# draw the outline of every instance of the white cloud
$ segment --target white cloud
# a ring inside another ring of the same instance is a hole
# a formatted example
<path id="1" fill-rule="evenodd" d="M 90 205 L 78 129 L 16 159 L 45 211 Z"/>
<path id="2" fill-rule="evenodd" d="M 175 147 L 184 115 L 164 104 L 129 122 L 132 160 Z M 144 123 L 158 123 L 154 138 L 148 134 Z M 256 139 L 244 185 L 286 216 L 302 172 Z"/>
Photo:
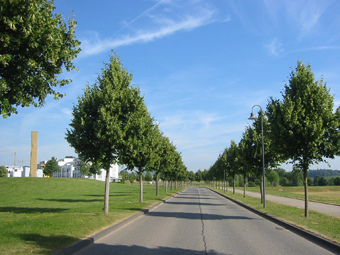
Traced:
<path id="1" fill-rule="evenodd" d="M 282 47 L 282 45 L 279 39 L 278 38 L 274 38 L 271 42 L 271 43 L 265 45 L 265 47 L 270 53 L 271 54 L 275 56 L 279 56 L 284 51 Z"/>
<path id="2" fill-rule="evenodd" d="M 100 39 L 98 33 L 94 32 L 90 32 L 92 35 L 92 39 L 82 39 L 82 51 L 79 56 L 84 56 L 95 55 L 111 49 L 136 43 L 144 42 L 144 43 L 148 42 L 171 35 L 179 31 L 187 31 L 206 25 L 215 21 L 213 18 L 215 11 L 215 9 L 207 5 L 202 5 L 201 1 L 189 1 L 184 6 L 175 2 L 177 1 L 161 1 L 156 4 L 139 15 L 131 21 L 126 23 L 122 28 L 117 31 L 114 35 L 121 34 L 115 38 Z M 134 26 L 133 32 L 123 34 L 121 32 L 132 26 L 133 24 Z M 165 7 L 159 11 L 159 6 Z M 138 24 L 140 19 L 144 20 Z M 229 18 L 224 21 L 229 21 Z M 163 9 L 167 7 L 166 11 Z"/>

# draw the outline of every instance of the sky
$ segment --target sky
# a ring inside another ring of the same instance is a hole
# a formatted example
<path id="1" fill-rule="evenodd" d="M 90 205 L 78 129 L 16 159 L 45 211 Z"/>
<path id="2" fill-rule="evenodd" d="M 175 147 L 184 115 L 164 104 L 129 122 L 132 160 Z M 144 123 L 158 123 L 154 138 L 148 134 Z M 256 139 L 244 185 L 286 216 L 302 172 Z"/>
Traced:
<path id="1" fill-rule="evenodd" d="M 50 96 L 46 100 L 46 104 L 39 108 L 30 107 L 18 109 L 18 114 L 0 120 L 0 165 L 13 165 L 14 154 L 5 151 L 17 152 L 17 165 L 29 165 L 31 138 L 31 131 L 38 131 L 38 161 L 49 160 L 53 156 L 59 159 L 68 156 L 78 156 L 65 140 L 65 133 L 72 119 L 72 107 L 77 104 L 77 97 L 82 95 L 86 84 L 93 85 L 105 63 L 108 63 L 113 50 L 119 57 L 124 67 L 133 74 L 132 85 L 139 86 L 151 115 L 159 122 L 160 128 L 177 147 L 189 171 L 209 169 L 223 150 L 230 145 L 231 139 L 238 143 L 246 126 L 252 123 L 248 119 L 254 105 L 260 105 L 264 110 L 270 97 L 282 99 L 281 91 L 289 80 L 289 76 L 299 60 L 306 64 L 310 64 L 316 80 L 323 79 L 334 98 L 334 109 L 340 106 L 340 0 L 280 0 L 242 0 L 114 0 L 54 0 L 55 12 L 63 15 L 66 21 L 71 14 L 77 22 L 76 37 L 81 43 L 81 52 L 74 61 L 75 66 L 79 68 L 79 72 L 65 72 L 58 78 L 66 78 L 74 80 L 69 85 L 58 89 L 65 97 L 57 101 Z M 333 169 L 340 169 L 340 157 L 328 161 Z M 327 164 L 321 163 L 310 167 L 310 169 L 330 168 Z M 282 167 L 291 172 L 291 165 L 282 164 Z M 259 107 L 255 107 L 253 111 L 258 112 Z"/>

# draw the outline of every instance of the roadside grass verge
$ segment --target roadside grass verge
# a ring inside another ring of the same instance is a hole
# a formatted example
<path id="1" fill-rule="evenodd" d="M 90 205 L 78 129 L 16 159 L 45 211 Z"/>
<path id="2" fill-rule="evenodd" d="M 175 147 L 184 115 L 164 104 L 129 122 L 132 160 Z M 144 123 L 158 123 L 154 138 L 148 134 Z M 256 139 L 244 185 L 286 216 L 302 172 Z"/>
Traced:
<path id="1" fill-rule="evenodd" d="M 308 189 L 309 201 L 321 202 L 340 205 L 340 186 L 309 186 Z M 273 195 L 300 199 L 304 200 L 304 186 L 299 186 L 297 187 L 266 187 L 266 194 L 269 194 Z M 247 191 L 260 192 L 258 187 L 247 187 Z M 240 186 L 238 189 L 242 189 Z"/>
<path id="2" fill-rule="evenodd" d="M 310 210 L 308 218 L 304 217 L 304 209 L 294 208 L 296 207 L 287 206 L 276 203 L 270 201 L 266 201 L 266 209 L 264 209 L 260 199 L 248 196 L 249 197 L 244 198 L 242 194 L 233 194 L 231 190 L 226 193 L 218 189 L 213 189 L 220 193 L 228 196 L 232 198 L 267 214 L 275 217 L 292 224 L 298 226 L 315 234 L 325 238 L 336 242 L 340 244 L 340 232 L 339 228 L 340 224 L 340 218 L 316 212 Z"/>
<path id="3" fill-rule="evenodd" d="M 105 183 L 99 181 L 84 179 L 58 178 L 0 178 L 0 254 L 53 254 L 79 241 L 121 221 L 179 191 L 179 189 L 171 191 L 169 187 L 166 195 L 164 187 L 160 187 L 160 195 L 156 197 L 155 186 L 144 185 L 144 203 L 139 203 L 139 185 L 128 185 L 116 183 L 110 183 L 110 191 L 109 214 L 105 216 L 103 212 Z"/>

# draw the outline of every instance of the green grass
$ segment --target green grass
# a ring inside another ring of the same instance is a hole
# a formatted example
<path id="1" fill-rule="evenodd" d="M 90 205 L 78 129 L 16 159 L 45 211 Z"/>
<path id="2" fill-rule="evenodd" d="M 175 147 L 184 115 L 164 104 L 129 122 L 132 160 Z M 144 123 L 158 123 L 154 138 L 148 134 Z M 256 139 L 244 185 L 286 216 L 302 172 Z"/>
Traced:
<path id="1" fill-rule="evenodd" d="M 309 201 L 321 202 L 335 204 L 340 204 L 340 186 L 308 186 Z M 295 198 L 302 199 L 304 200 L 304 186 L 299 186 L 297 187 L 266 187 L 266 194 Z M 259 187 L 247 187 L 247 191 L 259 192 Z M 242 189 L 241 187 L 237 189 Z"/>
<path id="2" fill-rule="evenodd" d="M 234 199 L 252 207 L 269 215 L 276 217 L 292 224 L 300 227 L 316 234 L 323 237 L 336 242 L 340 244 L 340 232 L 339 228 L 340 224 L 340 218 L 312 211 L 309 211 L 309 218 L 304 217 L 304 209 L 300 209 L 275 203 L 270 201 L 266 201 L 266 209 L 263 209 L 263 205 L 261 203 L 259 198 L 249 197 L 244 198 L 242 194 L 232 194 L 232 191 L 228 191 L 226 195 Z M 217 192 L 224 193 L 221 190 L 215 189 Z"/>
<path id="3" fill-rule="evenodd" d="M 139 185 L 127 185 L 115 183 L 110 183 L 110 191 L 109 214 L 105 216 L 103 212 L 104 198 L 104 189 L 105 183 L 99 181 L 84 179 L 42 178 L 0 178 L 0 254 L 53 254 L 66 247 L 98 232 L 156 203 L 180 190 L 168 190 L 168 194 L 165 194 L 164 187 L 160 187 L 160 196 L 156 197 L 155 186 L 144 185 L 144 203 L 139 203 Z"/>

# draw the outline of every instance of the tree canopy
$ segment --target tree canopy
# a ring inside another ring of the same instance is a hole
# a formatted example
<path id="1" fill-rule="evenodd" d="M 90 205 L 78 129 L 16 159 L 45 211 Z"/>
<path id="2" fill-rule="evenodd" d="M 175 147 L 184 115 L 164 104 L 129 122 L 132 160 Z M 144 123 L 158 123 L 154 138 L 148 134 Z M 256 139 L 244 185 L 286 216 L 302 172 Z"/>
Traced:
<path id="1" fill-rule="evenodd" d="M 72 81 L 67 79 L 58 80 L 57 75 L 61 74 L 64 70 L 69 71 L 77 69 L 72 62 L 77 56 L 80 51 L 78 47 L 80 43 L 75 37 L 75 30 L 76 22 L 71 16 L 66 25 L 61 14 L 53 14 L 54 7 L 53 0 L 15 0 L 17 1 L 3 0 L 0 6 L 0 25 L 1 29 L 0 38 L 0 114 L 5 118 L 16 112 L 18 106 L 26 107 L 30 105 L 41 106 L 44 104 L 46 96 L 52 94 L 55 99 L 63 98 L 63 94 L 56 91 L 55 87 L 68 84 Z"/>
<path id="2" fill-rule="evenodd" d="M 0 166 L 0 177 L 8 177 L 8 172 L 5 166 Z"/>
<path id="3" fill-rule="evenodd" d="M 51 160 L 49 160 L 47 161 L 43 170 L 43 173 L 48 176 L 52 176 L 53 173 L 59 171 L 60 171 L 60 167 L 59 167 L 57 159 L 54 157 L 52 157 Z"/>

